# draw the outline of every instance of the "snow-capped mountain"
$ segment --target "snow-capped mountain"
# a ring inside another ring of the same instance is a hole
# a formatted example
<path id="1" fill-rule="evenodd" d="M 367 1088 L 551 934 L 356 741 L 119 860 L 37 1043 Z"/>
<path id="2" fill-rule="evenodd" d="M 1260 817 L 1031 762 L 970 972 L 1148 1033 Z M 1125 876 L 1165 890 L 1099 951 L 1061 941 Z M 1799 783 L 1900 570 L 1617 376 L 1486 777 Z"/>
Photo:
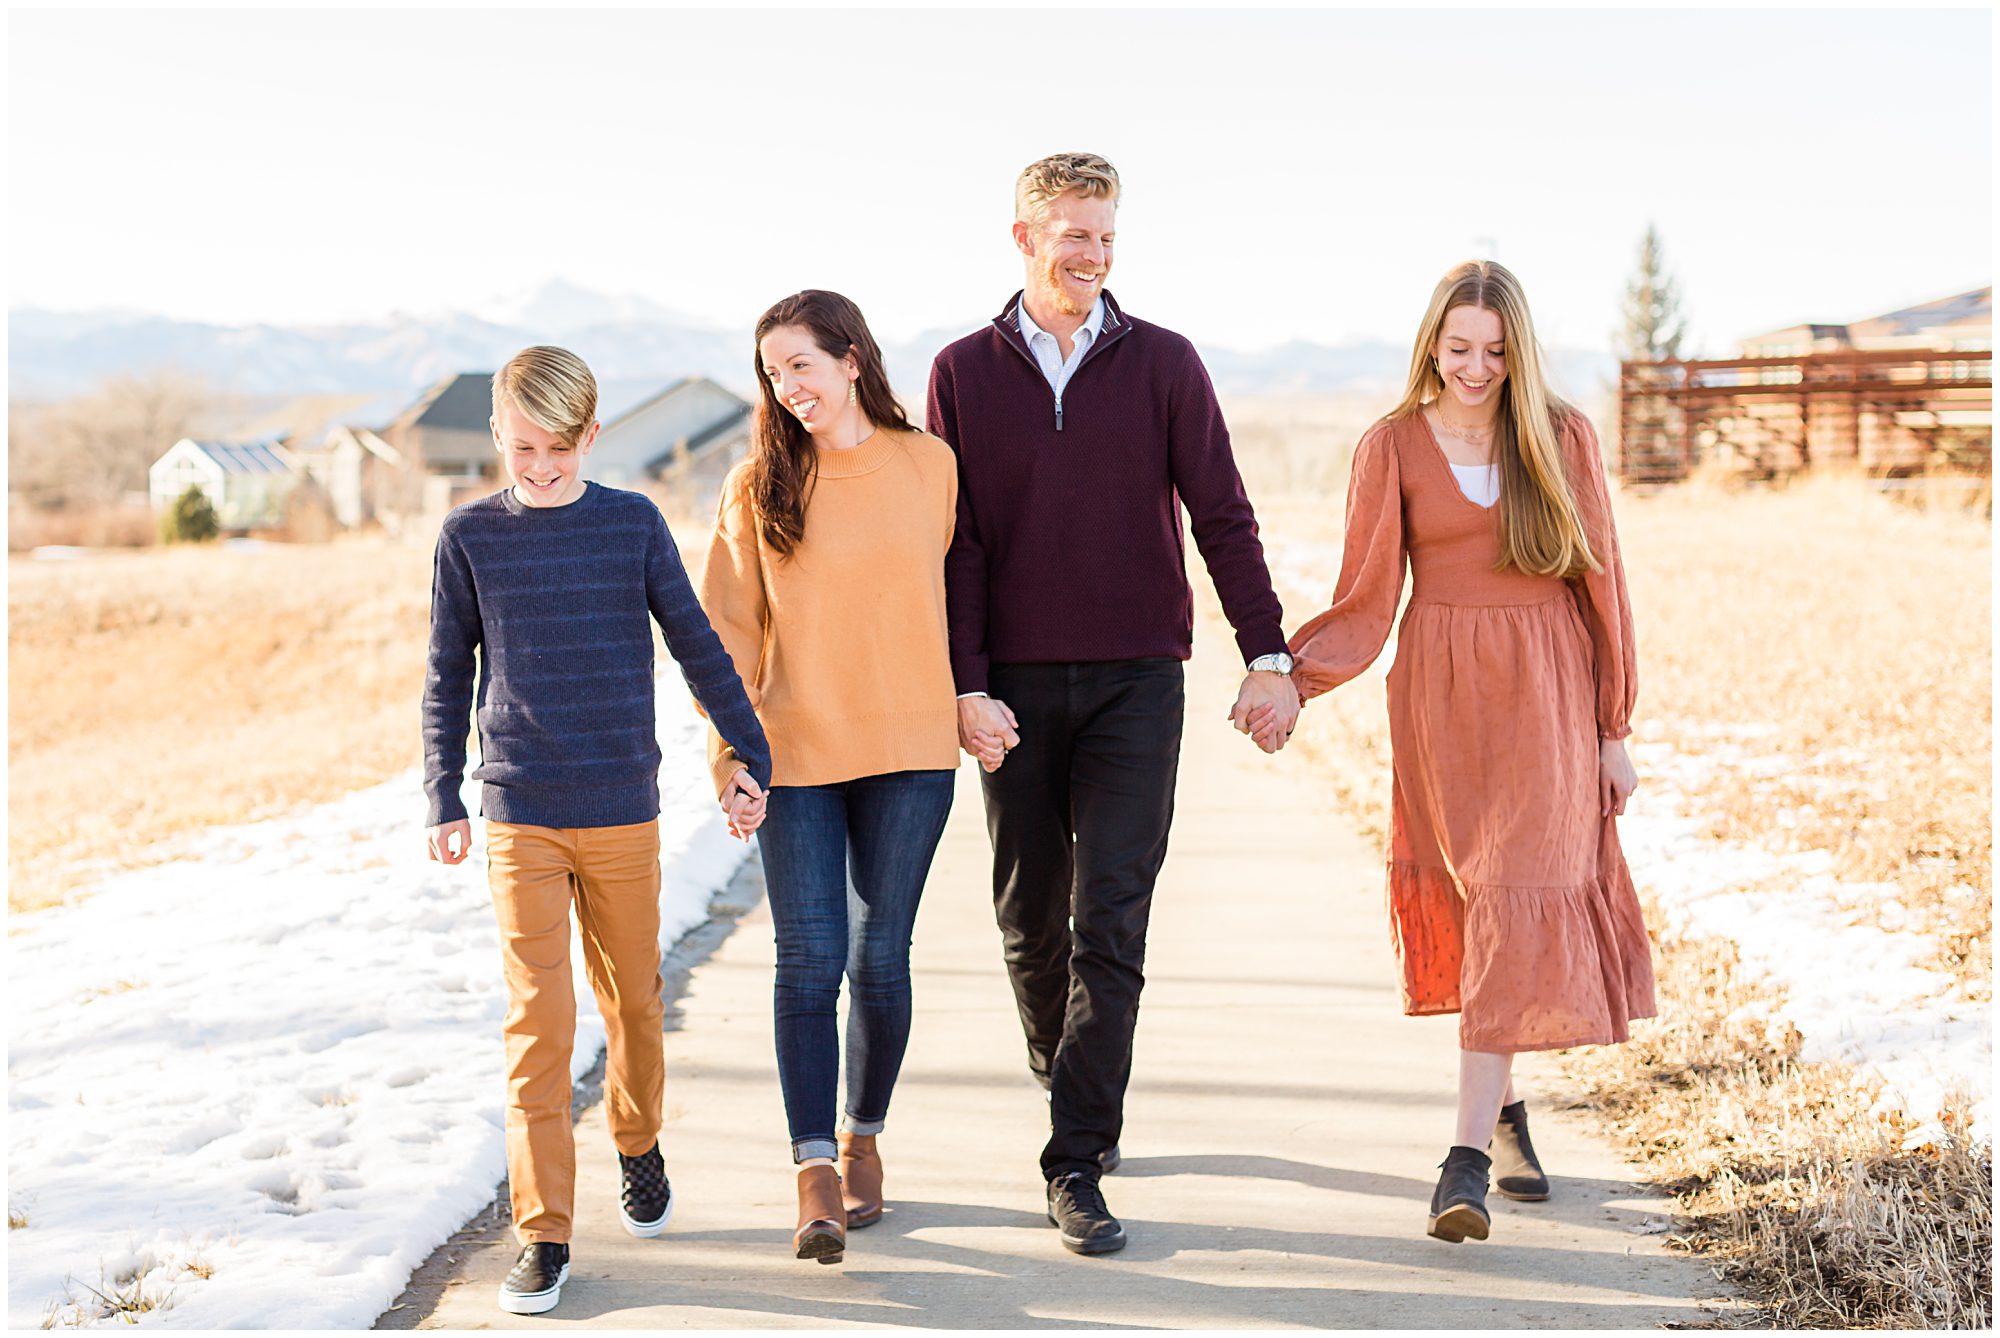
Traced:
<path id="1" fill-rule="evenodd" d="M 325 325 L 226 326 L 120 311 L 58 312 L 29 308 L 9 312 L 10 394 L 19 399 L 50 399 L 83 392 L 103 377 L 173 366 L 203 379 L 215 392 L 251 396 L 414 392 L 451 373 L 491 369 L 528 343 L 560 342 L 585 358 L 603 381 L 707 375 L 743 395 L 755 392 L 748 326 L 733 330 L 703 323 L 638 296 L 603 294 L 558 280 L 457 311 L 426 314 L 394 313 L 378 321 Z M 1226 395 L 1396 391 L 1406 366 L 1407 349 L 1382 342 L 1359 342 L 1336 347 L 1296 341 L 1254 353 L 1213 346 L 1193 331 L 1218 390 Z M 944 344 L 984 323 L 982 315 L 883 346 L 893 385 L 914 409 L 923 399 L 931 359 Z M 1607 353 L 1554 350 L 1558 384 L 1579 395 L 1616 370 Z"/>

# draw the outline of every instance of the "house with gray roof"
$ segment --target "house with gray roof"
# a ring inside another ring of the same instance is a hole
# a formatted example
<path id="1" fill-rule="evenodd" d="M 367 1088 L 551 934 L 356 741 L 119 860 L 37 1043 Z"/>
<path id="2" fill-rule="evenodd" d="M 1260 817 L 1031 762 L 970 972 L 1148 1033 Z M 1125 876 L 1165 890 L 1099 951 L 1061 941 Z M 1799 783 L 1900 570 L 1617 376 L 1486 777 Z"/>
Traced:
<path id="1" fill-rule="evenodd" d="M 245 531 L 273 528 L 283 523 L 285 503 L 301 476 L 291 455 L 274 439 L 233 442 L 181 438 L 149 468 L 149 496 L 155 512 L 163 512 L 192 485 L 206 494 L 224 531 Z"/>
<path id="2" fill-rule="evenodd" d="M 492 372 L 449 375 L 430 386 L 377 433 L 402 456 L 430 475 L 472 479 L 498 479 L 498 464 L 490 430 Z"/>
<path id="3" fill-rule="evenodd" d="M 688 376 L 628 406 L 608 394 L 601 395 L 601 430 L 584 468 L 584 475 L 612 486 L 638 488 L 658 483 L 683 513 L 703 519 L 712 516 L 724 475 L 748 451 L 753 410 L 751 404 L 705 376 Z"/>
<path id="4" fill-rule="evenodd" d="M 598 417 L 603 426 L 584 468 L 584 476 L 613 486 L 669 492 L 676 508 L 693 516 L 712 513 L 723 476 L 748 449 L 752 405 L 707 377 L 686 376 L 662 388 L 657 380 L 601 382 Z M 433 384 L 375 435 L 382 443 L 423 473 L 423 511 L 432 515 L 499 488 L 500 470 L 490 430 L 492 373 L 461 373 Z"/>

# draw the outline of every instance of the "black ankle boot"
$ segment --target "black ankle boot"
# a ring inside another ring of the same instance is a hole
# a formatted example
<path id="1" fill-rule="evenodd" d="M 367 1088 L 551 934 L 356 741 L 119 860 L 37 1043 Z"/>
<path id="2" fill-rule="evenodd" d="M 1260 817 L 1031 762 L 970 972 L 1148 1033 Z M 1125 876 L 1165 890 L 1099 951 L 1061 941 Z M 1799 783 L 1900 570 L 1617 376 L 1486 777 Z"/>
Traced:
<path id="1" fill-rule="evenodd" d="M 1524 1201 L 1543 1201 L 1550 1196 L 1550 1185 L 1530 1140 L 1525 1102 L 1518 1101 L 1501 1109 L 1491 1146 L 1494 1192 L 1510 1199 Z"/>
<path id="2" fill-rule="evenodd" d="M 1432 1199 L 1428 1230 L 1430 1236 L 1452 1243 L 1459 1243 L 1468 1237 L 1482 1241 L 1488 1237 L 1491 1219 L 1484 1204 L 1491 1160 L 1485 1153 L 1469 1147 L 1454 1144 L 1441 1164 L 1442 1172 Z"/>

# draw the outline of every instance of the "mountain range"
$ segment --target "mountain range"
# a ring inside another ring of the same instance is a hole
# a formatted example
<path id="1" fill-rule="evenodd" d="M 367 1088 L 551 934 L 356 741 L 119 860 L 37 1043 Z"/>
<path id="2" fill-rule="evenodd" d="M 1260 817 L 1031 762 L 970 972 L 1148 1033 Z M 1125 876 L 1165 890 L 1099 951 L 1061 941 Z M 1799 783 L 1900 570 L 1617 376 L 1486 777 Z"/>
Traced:
<path id="1" fill-rule="evenodd" d="M 740 394 L 754 394 L 748 331 L 711 326 L 638 297 L 605 294 L 554 281 L 462 311 L 392 315 L 380 321 L 309 325 L 221 325 L 122 311 L 60 312 L 26 307 L 8 312 L 10 394 L 17 400 L 51 400 L 82 393 L 106 376 L 171 368 L 197 376 L 215 391 L 256 399 L 298 395 L 363 395 L 393 404 L 451 373 L 489 370 L 527 344 L 557 342 L 579 353 L 606 383 L 705 374 Z M 1223 395 L 1394 392 L 1401 384 L 1408 348 L 1378 341 L 1329 346 L 1297 340 L 1257 352 L 1207 345 L 1195 336 L 1214 381 Z M 931 358 L 944 344 L 983 323 L 978 315 L 883 347 L 892 382 L 908 400 L 920 400 Z M 1616 370 L 1608 352 L 1554 350 L 1557 382 L 1580 394 Z"/>

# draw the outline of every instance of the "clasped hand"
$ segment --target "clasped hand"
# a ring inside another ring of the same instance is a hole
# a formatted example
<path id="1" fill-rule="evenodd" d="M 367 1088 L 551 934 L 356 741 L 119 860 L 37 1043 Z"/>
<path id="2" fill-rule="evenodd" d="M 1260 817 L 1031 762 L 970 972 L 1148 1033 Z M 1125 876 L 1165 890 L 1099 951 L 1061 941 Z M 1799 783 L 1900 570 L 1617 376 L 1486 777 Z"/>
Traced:
<path id="1" fill-rule="evenodd" d="M 761 825 L 766 815 L 769 794 L 756 783 L 747 769 L 739 769 L 724 788 L 719 801 L 726 815 L 729 833 L 741 840 L 748 841 Z"/>
<path id="2" fill-rule="evenodd" d="M 1018 720 L 1005 703 L 991 697 L 974 695 L 960 698 L 957 703 L 959 740 L 964 751 L 978 760 L 983 770 L 990 773 L 998 770 L 1009 751 L 1020 744 Z"/>
<path id="3" fill-rule="evenodd" d="M 1290 676 L 1273 672 L 1253 671 L 1246 674 L 1228 718 L 1238 731 L 1247 734 L 1265 753 L 1276 753 L 1286 744 L 1295 728 L 1302 704 Z"/>

